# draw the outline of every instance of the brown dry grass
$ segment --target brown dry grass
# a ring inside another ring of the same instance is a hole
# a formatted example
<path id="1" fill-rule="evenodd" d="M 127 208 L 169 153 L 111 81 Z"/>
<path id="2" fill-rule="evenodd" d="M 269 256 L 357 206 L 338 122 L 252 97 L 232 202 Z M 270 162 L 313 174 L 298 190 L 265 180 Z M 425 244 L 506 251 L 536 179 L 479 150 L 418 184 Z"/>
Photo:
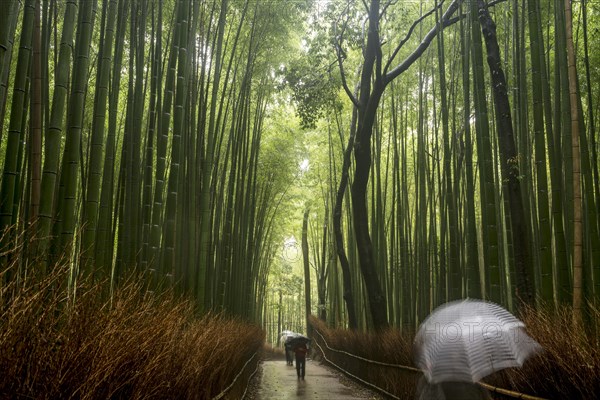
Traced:
<path id="1" fill-rule="evenodd" d="M 539 310 L 528 309 L 521 316 L 531 337 L 540 343 L 544 351 L 528 360 L 521 369 L 509 369 L 495 373 L 485 380 L 489 384 L 506 389 L 541 397 L 553 399 L 596 399 L 600 390 L 600 343 L 598 336 L 573 327 L 572 309 L 566 307 L 555 313 Z M 322 333 L 330 347 L 348 352 L 358 356 L 377 361 L 408 366 L 414 366 L 412 359 L 412 348 L 413 334 L 404 334 L 398 330 L 392 329 L 381 334 L 364 333 L 354 332 L 342 329 L 331 329 L 315 318 L 311 318 L 312 324 Z M 325 355 L 349 372 L 377 385 L 402 398 L 413 398 L 419 374 L 371 364 L 334 352 L 329 352 Z M 600 313 L 596 310 L 589 315 L 588 320 L 598 324 L 600 320 Z M 315 334 L 317 342 L 320 338 Z"/>
<path id="2" fill-rule="evenodd" d="M 563 307 L 557 312 L 553 313 L 543 310 L 527 309 L 521 316 L 529 334 L 540 343 L 544 350 L 526 362 L 522 369 L 512 369 L 503 371 L 490 377 L 490 383 L 496 383 L 500 386 L 547 398 L 576 399 L 596 399 L 600 390 L 600 338 L 593 332 L 574 327 L 572 309 L 568 307 Z M 600 313 L 596 310 L 592 310 L 589 315 L 589 320 L 596 324 L 600 321 Z"/>
<path id="3" fill-rule="evenodd" d="M 53 275 L 40 281 L 31 280 L 19 286 L 6 284 L 1 290 L 0 319 L 0 398 L 74 399 L 164 399 L 168 398 L 195 399 L 211 398 L 227 387 L 248 359 L 263 346 L 264 332 L 257 326 L 216 315 L 206 315 L 200 319 L 195 317 L 193 306 L 189 301 L 179 300 L 168 294 L 158 296 L 144 291 L 141 279 L 129 279 L 112 295 L 112 301 L 103 301 L 106 284 L 78 283 L 75 300 L 70 296 L 65 284 L 67 271 L 58 269 Z"/>
<path id="4" fill-rule="evenodd" d="M 347 352 L 362 358 L 389 364 L 409 366 L 413 365 L 412 358 L 412 335 L 406 335 L 398 330 L 391 329 L 379 334 L 353 331 L 342 329 L 330 329 L 321 321 L 312 316 L 311 323 L 323 336 L 329 347 Z M 327 350 L 319 335 L 315 334 L 313 338 L 325 351 L 325 356 L 347 372 L 401 398 L 412 399 L 420 374 L 418 373 L 371 363 L 336 352 Z"/>

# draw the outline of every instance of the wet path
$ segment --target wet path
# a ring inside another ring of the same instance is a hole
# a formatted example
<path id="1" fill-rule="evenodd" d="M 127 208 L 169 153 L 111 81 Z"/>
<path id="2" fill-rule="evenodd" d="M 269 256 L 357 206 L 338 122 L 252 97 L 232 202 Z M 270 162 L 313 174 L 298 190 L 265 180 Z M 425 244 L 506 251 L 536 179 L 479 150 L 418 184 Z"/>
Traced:
<path id="1" fill-rule="evenodd" d="M 365 390 L 361 389 L 350 383 L 345 379 L 341 379 L 340 375 L 312 360 L 308 360 L 306 364 L 306 373 L 305 380 L 298 380 L 295 367 L 287 366 L 284 360 L 268 360 L 262 362 L 261 371 L 256 391 L 251 398 L 255 400 L 261 400 L 312 399 L 342 400 L 361 399 L 371 399 L 378 398 Z"/>

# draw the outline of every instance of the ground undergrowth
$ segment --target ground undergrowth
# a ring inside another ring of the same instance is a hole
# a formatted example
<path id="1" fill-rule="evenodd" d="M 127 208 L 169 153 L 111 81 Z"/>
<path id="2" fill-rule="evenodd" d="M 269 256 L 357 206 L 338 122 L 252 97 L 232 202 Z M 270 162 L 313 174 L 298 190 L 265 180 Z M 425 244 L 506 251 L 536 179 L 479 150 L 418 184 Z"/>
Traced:
<path id="1" fill-rule="evenodd" d="M 598 336 L 591 329 L 587 330 L 573 328 L 572 310 L 567 307 L 555 312 L 528 309 L 520 316 L 526 325 L 528 334 L 541 344 L 543 351 L 528 360 L 522 368 L 507 369 L 491 375 L 483 381 L 490 385 L 530 395 L 551 399 L 596 399 L 600 389 L 600 344 Z M 344 329 L 334 329 L 327 327 L 325 323 L 313 317 L 311 323 L 323 336 L 329 347 L 347 352 L 359 357 L 384 363 L 414 367 L 413 357 L 413 345 L 414 333 L 392 329 L 380 334 L 355 332 Z M 417 383 L 422 375 L 418 372 L 375 364 L 324 348 L 326 357 L 347 371 L 361 379 L 368 381 L 403 399 L 414 398 Z M 600 313 L 592 310 L 589 321 L 600 321 Z M 317 344 L 324 347 L 324 342 L 316 332 L 313 336 Z"/>
<path id="2" fill-rule="evenodd" d="M 259 327 L 238 320 L 210 314 L 197 318 L 192 302 L 179 299 L 169 293 L 158 295 L 144 289 L 143 279 L 130 277 L 111 296 L 107 296 L 107 282 L 78 281 L 76 288 L 69 288 L 67 269 L 57 268 L 53 274 L 42 279 L 22 277 L 19 283 L 2 284 L 0 296 L 0 398 L 72 399 L 202 399 L 214 397 L 227 387 L 252 355 L 262 348 L 265 333 Z M 0 281 L 6 281 L 4 273 Z"/>

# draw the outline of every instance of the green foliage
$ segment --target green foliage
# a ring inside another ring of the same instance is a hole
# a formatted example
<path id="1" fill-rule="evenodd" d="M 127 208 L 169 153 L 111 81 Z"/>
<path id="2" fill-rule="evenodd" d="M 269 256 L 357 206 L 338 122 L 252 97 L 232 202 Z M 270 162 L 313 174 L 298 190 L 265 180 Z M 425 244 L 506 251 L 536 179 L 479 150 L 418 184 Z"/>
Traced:
<path id="1" fill-rule="evenodd" d="M 80 248 L 93 246 L 103 254 L 100 275 L 118 277 L 121 254 L 144 255 L 142 268 L 157 271 L 155 264 L 167 243 L 172 244 L 164 274 L 211 307 L 231 307 L 259 321 L 271 318 L 269 306 L 280 307 L 268 285 L 298 289 L 298 262 L 289 262 L 290 272 L 279 271 L 282 249 L 290 238 L 299 238 L 303 209 L 310 207 L 310 252 L 313 260 L 320 249 L 326 207 L 331 220 L 332 203 L 340 181 L 343 152 L 348 143 L 353 107 L 344 90 L 338 63 L 342 64 L 349 91 L 355 92 L 369 25 L 364 2 L 342 0 L 318 1 L 207 1 L 117 2 L 119 24 L 110 59 L 100 52 L 108 0 L 100 0 L 89 37 L 89 67 L 75 69 L 74 45 L 82 39 L 75 28 L 81 2 L 42 1 L 48 74 L 44 77 L 44 168 L 42 209 L 38 232 L 46 243 L 69 215 L 75 241 L 67 254 L 74 271 L 78 271 Z M 420 279 L 426 284 L 421 294 L 437 303 L 445 300 L 451 240 L 458 242 L 458 271 L 472 270 L 500 301 L 512 302 L 514 252 L 499 174 L 498 137 L 491 114 L 487 123 L 481 110 L 493 110 L 485 53 L 472 57 L 479 21 L 462 18 L 443 30 L 443 40 L 436 42 L 386 90 L 376 111 L 372 142 L 372 167 L 366 192 L 369 230 L 373 231 L 378 270 L 391 305 L 390 320 L 397 325 L 414 323 L 415 288 Z M 569 289 L 569 212 L 558 205 L 572 203 L 564 189 L 568 136 L 560 136 L 568 122 L 561 113 L 561 73 L 551 62 L 565 50 L 555 40 L 557 2 L 539 1 L 540 57 L 548 63 L 535 83 L 527 74 L 532 70 L 526 2 L 495 2 L 492 11 L 507 77 L 512 111 L 519 110 L 515 125 L 519 154 L 510 161 L 521 182 L 531 217 L 527 219 L 533 253 L 548 252 L 542 274 Z M 28 229 L 30 167 L 28 163 L 29 101 L 18 110 L 11 107 L 22 102 L 24 70 L 17 71 L 20 38 L 28 36 L 23 5 L 35 2 L 11 1 L 19 7 L 10 56 L 2 60 L 2 137 L 0 161 L 10 166 L 2 183 L 7 189 L 6 217 L 17 223 L 15 241 L 36 234 Z M 394 54 L 391 69 L 406 59 L 436 25 L 436 13 L 415 22 L 441 2 L 429 0 L 422 2 L 381 2 L 379 32 L 382 66 Z M 582 109 L 587 131 L 599 130 L 600 78 L 600 7 L 595 1 L 573 3 Z M 345 196 L 342 211 L 343 239 L 348 249 L 358 310 L 366 309 L 356 252 L 351 204 Z M 598 144 L 593 135 L 588 142 L 586 196 L 588 210 L 598 206 Z M 334 258 L 329 258 L 330 308 L 343 303 L 339 270 Z M 127 230 L 135 234 L 144 207 L 152 240 L 136 238 L 124 242 Z M 582 7 L 586 7 L 590 80 L 585 77 Z M 533 144 L 533 103 L 542 99 L 536 132 L 548 142 Z M 553 194 L 549 218 L 539 216 L 541 192 Z M 586 229 L 584 260 L 593 260 L 594 230 Z M 26 267 L 30 249 L 13 242 L 14 257 Z M 94 229 L 95 212 L 102 213 L 102 232 L 83 238 L 81 230 Z M 108 115 L 95 103 L 108 79 Z M 57 179 L 71 175 L 69 194 L 58 194 Z M 536 167 L 556 173 L 545 188 L 534 186 L 543 179 Z M 101 203 L 90 192 L 101 173 L 103 177 Z M 106 124 L 106 136 L 91 139 L 92 126 Z M 170 199 L 168 242 L 164 233 L 167 195 Z M 65 157 L 66 131 L 78 134 Z M 179 18 L 177 4 L 188 4 L 189 18 Z M 142 207 L 135 199 L 145 190 L 153 194 Z M 445 79 L 447 109 L 442 111 L 442 73 Z M 176 38 L 179 21 L 190 40 Z M 162 39 L 155 73 L 156 34 Z M 343 304 L 336 312 L 339 324 L 345 324 Z M 223 287 L 227 287 L 234 306 L 223 300 Z M 140 23 L 144 4 L 148 5 L 145 26 Z M 448 135 L 444 135 L 442 115 L 448 116 Z M 142 183 L 137 175 L 143 165 L 148 167 Z M 455 207 L 448 207 L 448 193 L 455 194 Z M 136 131 L 135 145 L 130 146 L 128 133 Z M 370 317 L 362 315 L 360 325 L 367 328 Z M 13 125 L 25 128 L 7 132 L 14 113 Z M 599 278 L 588 271 L 588 278 L 598 286 Z M 149 111 L 153 94 L 157 116 Z M 464 276 L 460 280 L 463 295 L 468 284 Z M 200 270 L 207 284 L 200 287 Z M 287 308 L 296 317 L 295 303 Z M 78 120 L 77 128 L 64 123 Z M 462 14 L 471 3 L 463 1 Z M 545 227 L 544 245 L 539 231 Z M 47 255 L 48 243 L 39 247 Z M 459 224 L 449 229 L 453 217 Z M 162 22 L 158 33 L 159 9 Z"/>
<path id="2" fill-rule="evenodd" d="M 304 57 L 294 60 L 286 66 L 282 72 L 285 78 L 285 82 L 292 92 L 292 97 L 296 106 L 296 111 L 301 121 L 302 127 L 306 129 L 312 129 L 316 128 L 317 121 L 322 118 L 333 107 L 341 107 L 337 98 L 337 93 L 339 89 L 339 83 L 332 79 L 331 71 L 325 70 L 325 68 L 319 65 L 314 63 L 315 59 L 310 53 Z"/>

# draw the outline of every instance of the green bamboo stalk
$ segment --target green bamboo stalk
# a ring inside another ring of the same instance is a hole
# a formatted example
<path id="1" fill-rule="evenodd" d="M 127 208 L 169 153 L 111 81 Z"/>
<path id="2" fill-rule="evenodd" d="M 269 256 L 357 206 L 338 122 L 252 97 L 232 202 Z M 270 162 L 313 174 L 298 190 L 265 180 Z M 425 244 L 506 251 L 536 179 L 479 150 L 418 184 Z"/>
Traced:
<path id="1" fill-rule="evenodd" d="M 502 276 L 499 255 L 499 243 L 496 212 L 495 188 L 493 164 L 491 153 L 492 146 L 491 141 L 484 83 L 483 58 L 481 36 L 477 19 L 478 11 L 476 2 L 472 2 L 470 11 L 471 19 L 471 30 L 472 50 L 474 97 L 478 162 L 480 178 L 480 195 L 481 199 L 483 234 L 484 264 L 486 268 L 486 298 L 497 303 L 502 303 L 503 298 L 502 291 Z"/>
<path id="2" fill-rule="evenodd" d="M 133 217 L 131 215 L 131 203 L 134 190 L 132 183 L 134 171 L 133 160 L 133 135 L 135 135 L 134 118 L 135 88 L 136 82 L 136 50 L 138 42 L 136 32 L 139 15 L 135 0 L 131 4 L 129 23 L 129 34 L 130 42 L 129 51 L 127 89 L 124 122 L 123 140 L 122 144 L 118 179 L 121 190 L 118 196 L 117 208 L 118 222 L 117 229 L 118 233 L 115 266 L 113 276 L 118 279 L 129 268 L 133 266 L 131 262 L 131 254 L 135 251 L 132 247 L 131 240 L 132 233 L 130 221 Z"/>
<path id="3" fill-rule="evenodd" d="M 594 195 L 593 168 L 591 161 L 592 157 L 590 150 L 590 144 L 583 125 L 583 111 L 580 98 L 577 105 L 581 123 L 580 136 L 581 182 L 581 187 L 583 203 L 582 214 L 587 217 L 582 222 L 583 236 L 582 240 L 583 250 L 582 280 L 583 300 L 584 302 L 582 307 L 586 312 L 586 316 L 589 316 L 587 305 L 593 304 L 598 294 L 597 289 L 600 284 L 593 277 L 599 276 L 598 271 L 600 264 L 600 235 L 597 222 L 598 218 L 597 207 L 597 200 Z"/>
<path id="4" fill-rule="evenodd" d="M 143 228 L 142 239 L 143 243 L 141 267 L 143 271 L 155 266 L 156 262 L 152 257 L 150 245 L 150 238 L 152 222 L 152 196 L 155 147 L 155 137 L 157 136 L 158 120 L 158 112 L 161 106 L 161 95 L 160 88 L 162 84 L 162 70 L 161 66 L 162 52 L 162 2 L 153 3 L 153 22 L 156 14 L 156 24 L 153 23 L 152 62 L 150 101 L 148 117 L 148 128 L 144 168 L 143 187 L 143 198 L 142 202 L 143 206 L 142 218 Z M 158 5 L 158 7 L 155 14 L 155 6 Z"/>
<path id="5" fill-rule="evenodd" d="M 415 207 L 417 215 L 414 228 L 417 272 L 418 276 L 418 291 L 419 295 L 417 303 L 417 319 L 422 322 L 431 311 L 430 297 L 431 285 L 431 277 L 430 266 L 427 260 L 427 250 L 428 246 L 427 239 L 427 203 L 428 205 L 427 190 L 428 156 L 426 153 L 426 137 L 424 122 L 426 113 L 424 107 L 425 100 L 424 85 L 425 75 L 423 69 L 423 63 L 420 59 L 419 66 L 419 96 L 418 103 L 416 165 L 418 165 L 415 178 L 417 198 Z"/>
<path id="6" fill-rule="evenodd" d="M 537 188 L 537 202 L 539 233 L 539 264 L 541 281 L 539 287 L 540 300 L 552 304 L 554 294 L 552 245 L 549 202 L 548 197 L 548 184 L 546 154 L 546 145 L 544 125 L 542 69 L 543 57 L 543 38 L 541 34 L 538 0 L 528 0 L 528 9 L 529 35 L 531 49 L 530 53 L 532 73 L 533 126 L 535 145 L 535 165 Z"/>
<path id="7" fill-rule="evenodd" d="M 473 161 L 473 154 L 471 130 L 471 114 L 470 77 L 469 73 L 470 69 L 471 37 L 468 33 L 472 28 L 468 27 L 473 20 L 467 20 L 467 24 L 461 21 L 460 29 L 461 35 L 462 75 L 462 82 L 464 110 L 463 120 L 464 130 L 464 139 L 465 153 L 464 157 L 465 163 L 465 183 L 466 187 L 465 204 L 465 209 L 464 213 L 467 220 L 466 225 L 466 258 L 465 256 L 466 289 L 467 295 L 474 298 L 481 298 L 482 296 L 478 248 L 478 242 L 476 225 L 475 204 L 475 191 Z"/>
<path id="8" fill-rule="evenodd" d="M 146 104 L 144 95 L 145 87 L 144 81 L 146 65 L 145 53 L 147 8 L 147 2 L 143 1 L 138 4 L 138 11 L 139 15 L 136 20 L 137 30 L 137 39 L 131 39 L 137 41 L 135 58 L 136 62 L 135 67 L 135 78 L 133 112 L 132 121 L 133 125 L 131 147 L 132 162 L 131 167 L 131 185 L 127 191 L 128 197 L 128 217 L 130 237 L 130 241 L 128 245 L 131 251 L 127 263 L 132 266 L 139 264 L 141 253 L 141 225 L 140 220 L 141 214 L 140 210 L 141 198 L 141 159 L 140 150 L 142 147 L 142 133 L 144 109 Z"/>
<path id="9" fill-rule="evenodd" d="M 172 30 L 173 34 L 169 52 L 167 69 L 161 114 L 159 117 L 159 128 L 157 142 L 157 155 L 153 201 L 151 236 L 150 240 L 151 246 L 151 258 L 157 262 L 157 268 L 160 272 L 156 274 L 158 280 L 163 279 L 165 275 L 171 272 L 163 269 L 161 245 L 161 239 L 162 226 L 164 218 L 164 199 L 166 168 L 166 162 L 168 138 L 173 102 L 173 97 L 179 40 L 179 30 L 177 24 L 179 22 L 174 19 Z M 179 2 L 177 2 L 174 13 L 178 15 Z"/>
<path id="10" fill-rule="evenodd" d="M 107 135 L 104 156 L 96 237 L 94 254 L 95 262 L 95 270 L 102 276 L 110 276 L 112 271 L 114 238 L 113 233 L 113 213 L 114 193 L 115 182 L 114 177 L 115 173 L 117 138 L 117 123 L 121 81 L 121 72 L 123 56 L 126 24 L 129 9 L 128 0 L 120 0 L 118 5 L 117 20 L 117 28 L 114 47 L 114 57 L 112 65 L 112 74 L 111 89 L 109 94 Z"/>
<path id="11" fill-rule="evenodd" d="M 57 64 L 55 70 L 53 98 L 48 128 L 45 133 L 44 154 L 44 160 L 41 185 L 41 194 L 39 214 L 39 235 L 40 239 L 39 254 L 46 255 L 50 244 L 50 237 L 55 208 L 56 186 L 59 173 L 60 152 L 64 126 L 65 110 L 67 99 L 67 91 L 69 86 L 70 66 L 76 15 L 78 6 L 76 0 L 66 2 Z"/>
<path id="12" fill-rule="evenodd" d="M 10 0 L 6 9 L 2 14 L 0 22 L 0 141 L 3 139 L 5 114 L 8 94 L 8 82 L 10 74 L 10 67 L 12 59 L 14 39 L 18 20 L 18 16 L 21 2 L 14 0 Z"/>
<path id="13" fill-rule="evenodd" d="M 208 126 L 206 133 L 206 137 L 205 154 L 202 163 L 201 172 L 202 176 L 201 180 L 200 207 L 199 215 L 200 219 L 199 241 L 200 245 L 199 250 L 200 261 L 198 273 L 197 297 L 199 301 L 199 307 L 201 311 L 205 308 L 205 304 L 202 300 L 207 295 L 207 270 L 209 270 L 210 260 L 211 255 L 210 248 L 210 198 L 211 178 L 213 175 L 213 159 L 215 138 L 216 112 L 217 98 L 222 70 L 221 65 L 223 46 L 223 40 L 228 4 L 228 0 L 221 0 L 220 12 L 218 20 L 216 38 L 217 42 L 214 54 L 214 70 L 210 112 Z"/>
<path id="14" fill-rule="evenodd" d="M 32 63 L 31 67 L 32 73 L 31 96 L 30 136 L 29 145 L 29 167 L 28 167 L 30 178 L 28 182 L 30 193 L 28 197 L 29 201 L 29 207 L 27 219 L 31 223 L 35 223 L 38 217 L 39 212 L 42 157 L 42 141 L 43 119 L 42 96 L 42 76 L 41 47 L 42 43 L 41 32 L 41 4 L 39 0 L 35 1 L 35 14 L 34 18 L 35 22 L 33 34 L 33 43 Z"/>
<path id="15" fill-rule="evenodd" d="M 33 30 L 35 14 L 35 0 L 28 0 L 25 5 L 18 55 L 11 107 L 3 169 L 2 181 L 0 187 L 0 232 L 2 232 L 2 240 L 0 244 L 0 248 L 5 249 L 9 246 L 14 233 L 8 230 L 13 223 L 14 211 L 18 180 L 18 158 L 21 139 L 23 132 L 23 120 L 25 111 L 26 87 L 32 50 Z M 5 258 L 2 263 L 6 262 Z"/>
<path id="16" fill-rule="evenodd" d="M 447 209 L 448 221 L 449 248 L 450 252 L 449 258 L 448 285 L 448 300 L 453 300 L 462 298 L 462 283 L 459 259 L 460 257 L 458 242 L 459 229 L 458 228 L 456 200 L 454 196 L 451 159 L 449 121 L 449 115 L 447 95 L 446 68 L 445 59 L 443 26 L 441 32 L 437 35 L 438 41 L 438 48 L 440 84 L 441 107 L 442 119 L 443 141 L 444 188 L 445 192 L 444 198 Z"/>
<path id="17" fill-rule="evenodd" d="M 586 202 L 587 210 L 597 217 L 585 218 L 589 226 L 588 230 L 597 234 L 600 229 L 600 223 L 593 225 L 597 218 L 600 199 L 600 181 L 598 167 L 598 161 L 596 135 L 595 117 L 593 103 L 592 85 L 590 69 L 589 54 L 587 15 L 588 1 L 582 2 L 582 19 L 583 31 L 584 61 L 586 77 L 587 94 L 588 129 L 589 145 L 587 142 L 585 147 L 589 150 L 590 156 L 581 158 L 588 163 L 591 161 L 591 165 L 583 167 L 586 176 L 593 175 L 586 180 L 585 188 L 587 201 Z M 591 279 L 587 276 L 586 281 L 587 287 L 591 286 L 592 281 L 594 286 L 592 290 L 588 290 L 592 294 L 587 298 L 592 298 L 597 306 L 600 299 L 600 262 L 597 255 L 600 250 L 600 245 L 592 239 L 588 247 L 592 252 L 591 275 Z M 596 207 L 592 207 L 595 199 Z M 584 134 L 581 139 L 586 139 Z"/>
<path id="18" fill-rule="evenodd" d="M 11 33 L 12 19 L 16 20 L 15 16 L 18 5 L 18 1 L 14 0 L 6 0 L 3 4 L 3 11 L 0 15 L 0 76 L 3 75 L 4 68 L 9 68 L 10 64 L 10 55 L 12 46 Z M 3 99 L 0 96 L 0 101 Z"/>
<path id="19" fill-rule="evenodd" d="M 103 20 L 105 21 L 104 34 L 101 40 L 101 52 L 98 61 L 95 94 L 94 110 L 88 166 L 85 201 L 83 216 L 83 228 L 81 262 L 83 273 L 88 276 L 93 274 L 93 262 L 94 247 L 98 222 L 98 215 L 102 174 L 102 158 L 104 150 L 105 134 L 105 124 L 106 120 L 110 70 L 113 58 L 112 54 L 117 16 L 117 0 L 109 0 L 108 9 L 104 11 Z"/>
<path id="20" fill-rule="evenodd" d="M 66 251 L 69 255 L 69 249 L 72 244 L 77 222 L 76 210 L 77 206 L 77 194 L 80 174 L 79 167 L 81 139 L 83 127 L 83 120 L 85 109 L 85 97 L 87 89 L 89 54 L 93 31 L 96 8 L 96 0 L 84 1 L 80 4 L 80 14 L 75 47 L 73 73 L 67 123 L 67 132 L 61 172 L 61 185 L 64 189 L 64 197 L 60 198 L 57 210 L 61 224 L 60 235 L 60 251 Z"/>
<path id="21" fill-rule="evenodd" d="M 568 85 L 568 77 L 566 57 L 566 38 L 563 1 L 556 0 L 554 4 L 555 38 L 555 45 L 557 49 L 554 53 L 554 125 L 552 172 L 552 186 L 553 194 L 552 199 L 553 221 L 555 225 L 555 235 L 558 239 L 556 252 L 557 262 L 557 297 L 559 304 L 569 304 L 572 300 L 572 282 L 571 265 L 569 261 L 572 246 L 567 246 L 567 243 L 572 243 L 572 235 L 570 229 L 572 225 L 572 203 L 569 199 L 572 192 L 572 160 L 571 133 Z"/>
<path id="22" fill-rule="evenodd" d="M 508 200 L 509 208 L 506 212 L 510 218 L 516 272 L 517 296 L 521 304 L 534 305 L 534 281 L 533 266 L 527 228 L 525 224 L 527 220 L 523 203 L 520 177 L 519 160 L 513 133 L 513 127 L 508 97 L 506 80 L 501 63 L 500 52 L 496 36 L 496 26 L 490 15 L 484 0 L 478 0 L 479 18 L 483 36 L 486 44 L 487 56 L 492 82 L 500 155 L 502 179 L 505 187 L 504 192 Z"/>
<path id="23" fill-rule="evenodd" d="M 187 89 L 187 83 L 189 72 L 187 53 L 188 40 L 189 6 L 189 0 L 180 0 L 178 7 L 177 37 L 178 43 L 177 76 L 173 121 L 173 132 L 171 148 L 171 162 L 168 181 L 167 198 L 165 213 L 165 223 L 163 229 L 163 234 L 164 242 L 162 248 L 161 262 L 163 271 L 174 271 L 176 266 L 174 255 L 176 226 L 177 202 L 179 179 L 181 160 L 181 132 L 183 128 L 184 106 L 186 101 Z M 174 280 L 178 281 L 184 277 L 176 276 Z"/>

